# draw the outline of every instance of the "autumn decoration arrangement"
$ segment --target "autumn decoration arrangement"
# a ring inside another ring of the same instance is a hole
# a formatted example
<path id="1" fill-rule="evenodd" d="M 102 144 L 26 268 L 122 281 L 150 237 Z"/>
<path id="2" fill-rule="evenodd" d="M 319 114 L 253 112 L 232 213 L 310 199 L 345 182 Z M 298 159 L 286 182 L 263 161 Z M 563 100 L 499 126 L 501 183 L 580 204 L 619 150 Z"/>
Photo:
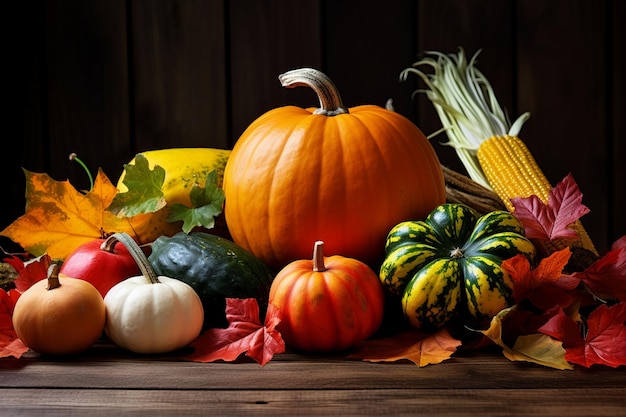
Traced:
<path id="1" fill-rule="evenodd" d="M 455 149 L 469 176 L 442 167 L 433 146 L 416 125 L 388 106 L 345 107 L 333 82 L 324 74 L 308 67 L 289 71 L 278 77 L 284 87 L 310 87 L 319 97 L 319 108 L 280 107 L 263 114 L 247 128 L 232 149 L 184 148 L 149 150 L 134 156 L 115 183 L 100 169 L 86 192 L 76 190 L 70 183 L 24 169 L 26 180 L 26 212 L 0 233 L 23 248 L 23 253 L 2 253 L 4 284 L 0 292 L 0 357 L 20 358 L 26 353 L 71 357 L 99 343 L 111 343 L 138 355 L 167 354 L 195 362 L 252 360 L 263 366 L 285 351 L 343 355 L 346 359 L 378 362 L 411 361 L 419 367 L 440 363 L 462 350 L 499 347 L 506 358 L 558 369 L 598 366 L 626 366 L 626 235 L 615 242 L 608 253 L 599 254 L 579 219 L 589 212 L 571 173 L 555 185 L 550 184 L 519 134 L 528 113 L 509 124 L 486 77 L 476 68 L 476 54 L 469 61 L 461 49 L 455 54 L 431 52 L 400 74 L 401 79 L 417 75 L 442 124 L 441 132 Z"/>

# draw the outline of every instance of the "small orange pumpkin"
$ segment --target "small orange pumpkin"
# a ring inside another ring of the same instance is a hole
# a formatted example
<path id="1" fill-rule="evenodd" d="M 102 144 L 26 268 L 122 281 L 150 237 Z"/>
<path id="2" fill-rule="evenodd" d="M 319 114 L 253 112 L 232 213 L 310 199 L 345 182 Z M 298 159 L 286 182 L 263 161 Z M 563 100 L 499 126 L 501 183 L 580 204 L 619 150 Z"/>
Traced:
<path id="1" fill-rule="evenodd" d="M 402 115 L 378 106 L 368 105 L 346 108 L 332 82 L 318 70 L 304 68 L 287 72 L 279 77 L 284 87 L 309 86 L 319 95 L 320 109 L 304 109 L 290 105 L 274 109 L 261 116 L 250 125 L 235 144 L 225 168 L 223 188 L 225 193 L 225 218 L 233 240 L 277 270 L 294 260 L 309 258 L 311 245 L 317 240 L 324 240 L 327 254 L 337 254 L 358 259 L 372 266 L 379 264 L 384 257 L 384 241 L 389 230 L 400 221 L 423 218 L 434 208 L 445 201 L 445 189 L 442 169 L 434 149 L 419 128 Z"/>
<path id="2" fill-rule="evenodd" d="M 278 328 L 286 344 L 297 349 L 310 352 L 325 352 L 346 350 L 370 337 L 381 325 L 384 312 L 384 296 L 381 284 L 375 272 L 365 264 L 358 260 L 337 255 L 324 257 L 323 251 L 324 243 L 318 240 L 314 247 L 313 259 L 293 261 L 280 271 L 275 278 L 270 289 L 269 302 L 270 306 L 279 310 L 281 319 Z"/>
<path id="3" fill-rule="evenodd" d="M 51 264 L 48 279 L 44 279 L 35 283 L 20 295 L 14 309 L 12 321 L 15 332 L 24 344 L 33 350 L 43 354 L 62 355 L 78 353 L 88 348 L 102 335 L 105 326 L 106 314 L 104 300 L 99 291 L 87 281 L 57 273 L 59 269 L 58 264 Z"/>

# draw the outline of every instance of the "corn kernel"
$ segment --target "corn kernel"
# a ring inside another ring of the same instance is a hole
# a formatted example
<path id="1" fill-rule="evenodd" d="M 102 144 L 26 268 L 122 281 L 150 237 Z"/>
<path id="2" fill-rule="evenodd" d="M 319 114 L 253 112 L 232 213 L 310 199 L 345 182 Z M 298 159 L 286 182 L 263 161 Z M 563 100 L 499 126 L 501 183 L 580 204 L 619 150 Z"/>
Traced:
<path id="1" fill-rule="evenodd" d="M 510 200 L 517 197 L 528 197 L 534 194 L 547 204 L 552 187 L 524 142 L 517 137 L 506 135 L 504 136 L 494 136 L 484 141 L 478 149 L 477 156 L 482 169 L 490 185 L 503 202 L 509 211 L 515 210 Z M 581 223 L 577 221 L 572 228 L 578 233 L 581 247 L 589 250 L 595 254 L 598 254 L 593 243 Z M 554 241 L 549 250 L 553 251 L 562 249 L 570 244 L 560 241 Z"/>

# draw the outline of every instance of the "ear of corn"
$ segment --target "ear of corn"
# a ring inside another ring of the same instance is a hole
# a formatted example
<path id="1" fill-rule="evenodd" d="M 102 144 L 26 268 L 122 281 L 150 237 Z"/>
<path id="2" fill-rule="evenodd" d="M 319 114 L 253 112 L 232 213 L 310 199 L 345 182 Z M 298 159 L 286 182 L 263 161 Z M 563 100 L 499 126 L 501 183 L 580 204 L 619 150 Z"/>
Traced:
<path id="1" fill-rule="evenodd" d="M 513 206 L 510 200 L 517 197 L 528 197 L 534 194 L 545 203 L 548 199 L 549 193 L 552 187 L 525 144 L 516 136 L 505 135 L 503 136 L 493 136 L 482 143 L 477 152 L 477 157 L 486 179 L 495 192 L 502 200 L 509 211 L 513 211 Z"/>
<path id="2" fill-rule="evenodd" d="M 455 148 L 470 177 L 479 184 L 494 191 L 510 212 L 514 210 L 510 199 L 517 197 L 537 196 L 546 204 L 552 187 L 531 153 L 518 135 L 524 122 L 528 119 L 529 113 L 524 113 L 510 126 L 486 77 L 474 66 L 478 53 L 468 61 L 465 56 L 464 52 L 461 48 L 458 54 L 445 54 L 438 52 L 428 52 L 427 56 L 402 72 L 400 78 L 405 79 L 412 73 L 420 77 L 427 87 L 423 92 L 433 104 L 443 125 L 443 129 L 435 134 L 445 131 L 449 140 L 446 144 Z M 579 241 L 560 239 L 545 242 L 544 248 L 538 248 L 546 254 L 568 247 L 580 247 L 596 256 L 598 255 L 594 245 L 579 220 L 572 226 L 579 236 Z M 435 72 L 428 75 L 417 68 L 425 65 Z"/>
<path id="3" fill-rule="evenodd" d="M 534 194 L 547 204 L 552 186 L 537 163 L 535 159 L 523 141 L 515 136 L 506 135 L 502 136 L 493 136 L 482 143 L 477 152 L 477 157 L 486 178 L 496 194 L 500 197 L 509 211 L 515 210 L 510 200 L 517 197 L 528 197 Z M 579 239 L 573 242 L 566 240 L 558 239 L 547 242 L 543 250 L 548 253 L 562 249 L 567 246 L 578 246 L 588 250 L 598 256 L 596 248 L 580 221 L 571 226 L 579 234 Z"/>

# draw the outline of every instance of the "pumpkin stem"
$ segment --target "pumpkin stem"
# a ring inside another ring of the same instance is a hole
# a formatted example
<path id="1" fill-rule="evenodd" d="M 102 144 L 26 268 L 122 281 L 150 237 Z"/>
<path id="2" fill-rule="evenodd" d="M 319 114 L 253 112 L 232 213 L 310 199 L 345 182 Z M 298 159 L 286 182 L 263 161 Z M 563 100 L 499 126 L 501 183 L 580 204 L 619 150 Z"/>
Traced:
<path id="1" fill-rule="evenodd" d="M 126 233 L 122 232 L 120 233 L 116 233 L 108 237 L 100 247 L 107 245 L 107 241 L 112 240 L 118 241 L 125 246 L 139 267 L 143 275 L 150 283 L 155 284 L 160 283 L 160 282 L 156 273 L 149 263 L 147 258 L 141 249 L 133 239 Z"/>
<path id="2" fill-rule="evenodd" d="M 301 68 L 282 73 L 279 77 L 282 87 L 291 88 L 302 86 L 311 87 L 317 95 L 320 103 L 320 108 L 316 109 L 313 113 L 331 116 L 348 113 L 349 111 L 343 104 L 339 93 L 333 82 L 324 73 L 312 68 Z"/>
<path id="3" fill-rule="evenodd" d="M 324 262 L 324 250 L 323 252 L 324 245 L 324 241 L 316 241 L 314 246 L 313 257 L 313 272 L 324 272 L 326 269 Z"/>
<path id="4" fill-rule="evenodd" d="M 450 257 L 455 258 L 460 258 L 464 256 L 464 251 L 460 248 L 456 248 L 450 251 Z"/>
<path id="5" fill-rule="evenodd" d="M 46 289 L 51 290 L 57 288 L 61 286 L 59 278 L 59 272 L 60 266 L 56 263 L 54 263 L 49 266 L 48 271 L 48 276 L 47 281 L 48 285 Z"/>

